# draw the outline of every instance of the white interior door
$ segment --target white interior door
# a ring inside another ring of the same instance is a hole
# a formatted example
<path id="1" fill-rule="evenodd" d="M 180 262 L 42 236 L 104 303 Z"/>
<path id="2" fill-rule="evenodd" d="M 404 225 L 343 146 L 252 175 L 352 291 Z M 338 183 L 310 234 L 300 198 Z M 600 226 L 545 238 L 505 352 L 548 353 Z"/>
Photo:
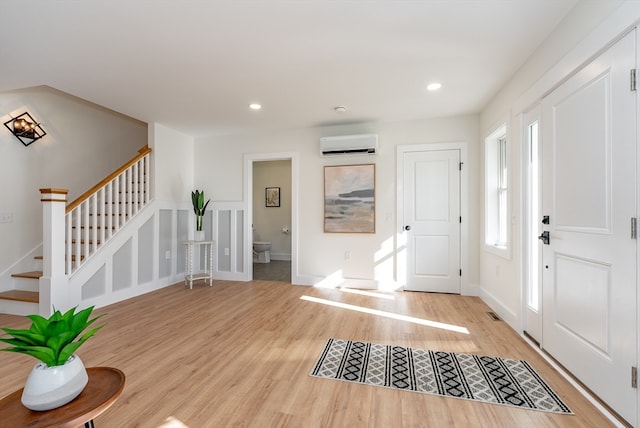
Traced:
<path id="1" fill-rule="evenodd" d="M 632 424 L 636 425 L 637 390 L 631 386 L 631 370 L 636 364 L 637 335 L 636 306 L 636 240 L 631 237 L 631 220 L 636 217 L 636 123 L 635 94 L 630 87 L 630 70 L 635 68 L 635 34 L 629 34 L 546 97 L 543 101 L 543 214 L 550 215 L 550 224 L 544 228 L 549 234 L 550 244 L 543 245 L 543 347 L 610 406 Z"/>
<path id="2" fill-rule="evenodd" d="M 420 152 L 404 152 L 403 166 L 404 176 L 403 181 L 404 217 L 407 251 L 407 265 L 406 290 L 454 293 L 460 293 L 460 169 L 460 150 L 436 150 Z"/>

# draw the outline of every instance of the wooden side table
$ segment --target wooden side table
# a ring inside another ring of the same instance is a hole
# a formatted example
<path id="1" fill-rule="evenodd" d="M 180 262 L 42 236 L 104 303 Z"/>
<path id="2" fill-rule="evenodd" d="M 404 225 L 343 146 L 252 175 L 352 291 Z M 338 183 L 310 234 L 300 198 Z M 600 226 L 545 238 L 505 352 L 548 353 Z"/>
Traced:
<path id="1" fill-rule="evenodd" d="M 209 280 L 209 286 L 212 286 L 213 276 L 214 247 L 215 241 L 197 241 L 191 240 L 184 243 L 187 247 L 185 257 L 185 284 L 188 284 L 190 289 L 192 289 L 192 285 L 194 280 L 200 279 Z M 204 271 L 198 273 L 194 272 L 194 251 L 195 247 L 204 248 L 204 260 L 205 262 Z"/>
<path id="2" fill-rule="evenodd" d="M 51 428 L 55 427 L 66 428 L 74 428 L 83 424 L 87 428 L 94 428 L 93 419 L 109 408 L 117 399 L 124 389 L 125 379 L 124 373 L 118 369 L 109 367 L 87 368 L 88 382 L 81 394 L 72 401 L 61 407 L 47 411 L 33 411 L 23 406 L 21 402 L 22 389 L 15 392 L 5 397 L 0 400 L 0 425 L 8 427 Z"/>

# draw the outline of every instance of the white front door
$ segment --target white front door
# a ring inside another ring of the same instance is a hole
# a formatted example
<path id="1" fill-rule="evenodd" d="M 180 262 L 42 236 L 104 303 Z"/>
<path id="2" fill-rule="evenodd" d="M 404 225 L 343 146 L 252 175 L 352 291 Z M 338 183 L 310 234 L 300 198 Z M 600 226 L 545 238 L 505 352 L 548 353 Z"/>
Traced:
<path id="1" fill-rule="evenodd" d="M 543 347 L 582 382 L 631 424 L 636 425 L 637 390 L 631 386 L 631 368 L 637 364 L 636 241 L 631 235 L 632 219 L 636 217 L 636 97 L 630 86 L 630 70 L 635 68 L 635 34 L 631 33 L 621 40 L 543 99 L 543 214 L 551 217 L 544 229 L 549 233 L 549 245 L 543 244 Z"/>
<path id="2" fill-rule="evenodd" d="M 403 156 L 403 200 L 404 226 L 406 238 L 406 290 L 454 293 L 460 293 L 460 158 L 460 150 L 432 150 L 434 151 L 406 152 Z"/>

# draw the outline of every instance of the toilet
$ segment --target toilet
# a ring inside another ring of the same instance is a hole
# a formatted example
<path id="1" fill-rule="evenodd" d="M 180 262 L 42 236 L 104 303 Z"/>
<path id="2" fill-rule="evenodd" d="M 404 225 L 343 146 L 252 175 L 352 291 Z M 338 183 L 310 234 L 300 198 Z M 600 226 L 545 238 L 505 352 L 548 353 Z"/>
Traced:
<path id="1" fill-rule="evenodd" d="M 252 260 L 256 263 L 270 263 L 270 256 L 271 242 L 266 242 L 256 241 L 253 242 L 254 260 Z"/>

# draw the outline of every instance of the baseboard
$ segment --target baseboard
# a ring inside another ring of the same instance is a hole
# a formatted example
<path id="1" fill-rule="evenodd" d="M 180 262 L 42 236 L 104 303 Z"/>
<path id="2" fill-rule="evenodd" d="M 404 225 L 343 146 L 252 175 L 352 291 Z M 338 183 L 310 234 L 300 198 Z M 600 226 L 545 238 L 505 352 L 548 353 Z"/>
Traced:
<path id="1" fill-rule="evenodd" d="M 348 288 L 368 290 L 395 291 L 401 289 L 401 286 L 396 282 L 392 280 L 381 280 L 357 278 L 350 278 L 344 277 L 340 274 L 335 274 L 327 277 L 317 276 L 297 276 L 293 279 L 292 283 L 296 285 L 309 285 L 321 288 L 338 288 L 343 287 Z"/>
<path id="2" fill-rule="evenodd" d="M 294 275 L 291 282 L 293 285 L 310 286 L 314 286 L 318 283 L 324 278 L 315 276 L 307 275 Z"/>
<path id="3" fill-rule="evenodd" d="M 480 287 L 478 296 L 480 297 L 482 301 L 486 304 L 494 311 L 512 328 L 517 332 L 520 333 L 521 330 L 518 319 L 517 314 L 512 311 L 498 299 L 494 295 L 490 293 L 484 288 Z"/>
<path id="4" fill-rule="evenodd" d="M 347 278 L 343 278 L 343 280 L 339 287 L 367 290 L 379 290 L 379 283 L 377 280 L 369 279 Z"/>
<path id="5" fill-rule="evenodd" d="M 467 296 L 478 296 L 480 295 L 481 287 L 477 284 L 466 284 L 461 291 L 461 294 Z"/>

